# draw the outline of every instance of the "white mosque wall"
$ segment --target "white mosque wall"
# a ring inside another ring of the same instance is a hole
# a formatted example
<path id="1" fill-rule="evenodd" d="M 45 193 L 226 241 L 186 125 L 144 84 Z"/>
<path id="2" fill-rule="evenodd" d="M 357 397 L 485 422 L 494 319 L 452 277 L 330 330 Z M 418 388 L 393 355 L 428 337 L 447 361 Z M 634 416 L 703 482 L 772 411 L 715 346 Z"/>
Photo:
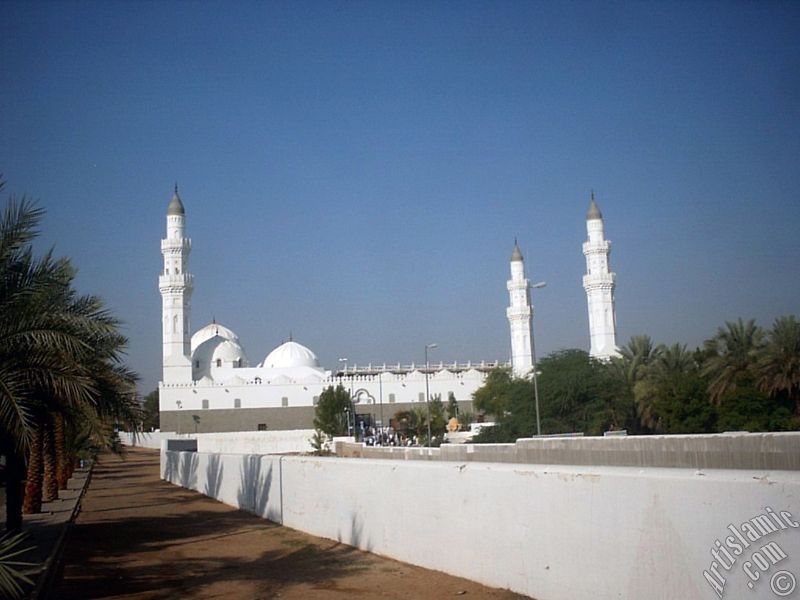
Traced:
<path id="1" fill-rule="evenodd" d="M 201 411 L 206 409 L 258 408 L 313 406 L 324 389 L 342 384 L 354 395 L 363 390 L 357 409 L 364 405 L 403 403 L 426 403 L 425 375 L 419 371 L 402 374 L 387 372 L 376 375 L 356 375 L 349 377 L 287 381 L 281 377 L 270 379 L 262 372 L 256 369 L 236 369 L 247 373 L 253 378 L 243 383 L 223 383 L 207 380 L 178 384 L 160 384 L 160 411 Z M 473 393 L 485 382 L 485 373 L 475 368 L 458 372 L 451 372 L 445 368 L 429 374 L 428 385 L 431 397 L 438 394 L 446 404 L 451 391 L 458 401 L 470 401 Z"/>
<path id="2" fill-rule="evenodd" d="M 800 519 L 800 480 L 795 471 L 732 470 L 478 463 L 216 454 L 164 451 L 162 455 L 162 478 L 295 529 L 331 539 L 383 555 L 546 600 L 675 599 L 689 600 L 719 597 L 703 574 L 711 569 L 716 541 L 731 535 L 729 525 L 736 527 L 771 510 L 788 512 L 796 524 Z M 788 526 L 768 534 L 745 550 L 727 570 L 714 563 L 724 580 L 725 597 L 773 598 L 778 572 L 800 573 L 800 528 Z M 759 570 L 754 554 L 773 541 L 787 557 Z M 761 576 L 755 581 L 743 568 Z"/>

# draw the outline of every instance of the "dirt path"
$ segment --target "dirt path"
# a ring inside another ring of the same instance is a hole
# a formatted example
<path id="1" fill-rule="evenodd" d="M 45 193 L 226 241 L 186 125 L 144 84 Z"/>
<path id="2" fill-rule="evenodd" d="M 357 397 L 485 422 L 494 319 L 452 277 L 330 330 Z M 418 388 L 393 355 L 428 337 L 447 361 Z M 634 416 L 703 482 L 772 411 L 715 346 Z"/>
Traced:
<path id="1" fill-rule="evenodd" d="M 487 588 L 473 582 L 362 552 L 341 544 L 288 529 L 158 479 L 158 452 L 132 448 L 124 461 L 112 455 L 103 455 L 97 464 L 79 516 L 66 545 L 63 578 L 53 597 L 61 599 L 87 600 L 97 598 L 153 599 L 214 598 L 239 599 L 271 598 L 294 599 L 351 598 L 438 599 L 456 597 L 506 600 L 524 598 L 511 592 Z"/>

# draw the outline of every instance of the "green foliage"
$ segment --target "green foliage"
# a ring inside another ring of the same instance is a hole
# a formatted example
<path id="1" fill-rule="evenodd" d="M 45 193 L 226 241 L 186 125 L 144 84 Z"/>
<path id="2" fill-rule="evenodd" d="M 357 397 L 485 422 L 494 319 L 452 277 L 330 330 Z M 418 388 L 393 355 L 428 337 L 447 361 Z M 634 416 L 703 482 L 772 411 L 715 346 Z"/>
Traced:
<path id="1" fill-rule="evenodd" d="M 114 424 L 123 424 L 131 431 L 136 431 L 142 421 L 135 389 L 136 375 L 124 366 L 123 357 L 127 339 L 119 333 L 120 322 L 111 315 L 100 298 L 91 295 L 79 296 L 74 288 L 75 270 L 67 258 L 54 258 L 52 251 L 40 257 L 34 256 L 32 242 L 38 234 L 38 226 L 44 212 L 24 199 L 19 202 L 11 198 L 0 218 L 0 439 L 3 443 L 3 451 L 12 462 L 23 460 L 27 454 L 41 451 L 29 445 L 31 433 L 51 422 L 54 414 L 92 427 L 91 435 L 105 447 L 114 447 Z M 21 513 L 16 494 L 7 494 L 7 528 L 12 530 L 21 528 Z M 9 489 L 20 483 L 9 480 Z"/>
<path id="2" fill-rule="evenodd" d="M 0 537 L 0 597 L 12 599 L 24 598 L 25 594 L 25 587 L 33 586 L 33 581 L 27 576 L 31 569 L 36 564 L 20 560 L 21 556 L 30 551 L 33 547 L 19 548 L 22 543 L 28 535 L 27 533 L 14 534 L 6 534 Z"/>
<path id="3" fill-rule="evenodd" d="M 458 418 L 459 414 L 459 409 L 457 401 L 453 392 L 448 392 L 447 415 L 447 419 Z"/>
<path id="4" fill-rule="evenodd" d="M 796 430 L 800 424 L 800 417 L 792 415 L 792 404 L 784 398 L 780 399 L 772 398 L 767 394 L 753 387 L 747 387 L 740 385 L 725 394 L 717 408 L 718 416 L 716 426 L 717 431 L 748 431 L 752 432 Z"/>
<path id="5" fill-rule="evenodd" d="M 145 396 L 142 403 L 143 412 L 142 427 L 143 431 L 149 431 L 160 428 L 159 395 L 158 390 L 154 390 Z"/>
<path id="6" fill-rule="evenodd" d="M 769 333 L 767 343 L 757 361 L 756 368 L 759 389 L 776 397 L 785 399 L 794 404 L 794 412 L 800 416 L 800 322 L 792 315 L 776 319 L 772 329 Z"/>
<path id="7" fill-rule="evenodd" d="M 315 410 L 314 427 L 318 430 L 330 437 L 346 435 L 348 431 L 346 408 L 352 416 L 353 410 L 353 405 L 347 390 L 343 385 L 339 384 L 336 388 L 329 386 L 320 394 L 319 401 Z"/>
<path id="8" fill-rule="evenodd" d="M 491 371 L 488 375 L 485 384 L 473 393 L 473 404 L 476 409 L 494 417 L 495 422 L 502 420 L 507 413 L 513 410 L 519 412 L 521 407 L 526 405 L 526 399 L 533 400 L 533 386 L 531 381 L 523 378 L 513 378 L 510 370 L 505 368 L 499 368 Z"/>
<path id="9" fill-rule="evenodd" d="M 613 428 L 624 428 L 632 421 L 634 414 L 632 402 L 620 393 L 621 386 L 612 376 L 607 365 L 589 356 L 585 351 L 572 349 L 555 352 L 542 359 L 538 364 L 539 401 L 542 433 L 557 433 L 580 432 L 596 435 Z M 497 405 L 503 405 L 504 414 L 496 420 L 496 426 L 484 429 L 474 438 L 474 442 L 511 442 L 521 437 L 529 437 L 536 434 L 536 414 L 533 381 L 500 376 L 486 383 L 491 386 L 490 393 L 483 389 L 476 391 L 475 397 L 486 397 L 498 399 Z"/>
<path id="10" fill-rule="evenodd" d="M 431 445 L 440 445 L 446 430 L 447 420 L 445 414 L 445 408 L 440 394 L 436 394 L 431 397 L 429 404 L 431 431 Z M 425 417 L 426 426 L 423 433 L 427 443 L 427 410 Z"/>
<path id="11" fill-rule="evenodd" d="M 800 325 L 794 316 L 778 318 L 767 336 L 751 321 L 729 322 L 699 349 L 691 351 L 681 344 L 656 346 L 648 336 L 634 336 L 617 357 L 605 362 L 597 361 L 581 350 L 565 350 L 550 354 L 538 362 L 541 424 L 544 434 L 575 432 L 597 435 L 611 429 L 626 429 L 632 433 L 707 433 L 736 430 L 759 431 L 797 430 L 800 426 Z M 497 415 L 495 427 L 483 429 L 474 442 L 508 442 L 533 435 L 536 423 L 532 383 L 524 379 L 515 379 L 506 371 L 494 371 L 473 397 L 477 407 Z"/>
<path id="12" fill-rule="evenodd" d="M 755 379 L 755 365 L 763 347 L 764 333 L 751 318 L 746 324 L 740 317 L 736 322 L 726 322 L 725 327 L 720 327 L 716 335 L 704 344 L 709 353 L 703 367 L 703 375 L 708 379 L 708 388 L 711 400 L 718 405 L 728 393 L 740 387 L 750 387 Z"/>
<path id="13" fill-rule="evenodd" d="M 330 437 L 320 430 L 316 429 L 310 441 L 311 445 L 314 450 L 313 454 L 320 456 L 326 456 L 331 454 L 330 446 Z"/>
<path id="14" fill-rule="evenodd" d="M 654 418 L 652 430 L 661 433 L 711 433 L 716 431 L 716 410 L 709 400 L 706 382 L 696 372 L 674 373 L 659 381 L 655 386 L 652 408 Z"/>
<path id="15" fill-rule="evenodd" d="M 635 413 L 629 396 L 625 396 L 621 382 L 614 379 L 606 364 L 589 356 L 585 351 L 572 349 L 555 352 L 539 361 L 539 389 L 543 433 L 583 432 L 589 435 L 599 435 L 610 429 L 622 429 L 630 426 Z"/>

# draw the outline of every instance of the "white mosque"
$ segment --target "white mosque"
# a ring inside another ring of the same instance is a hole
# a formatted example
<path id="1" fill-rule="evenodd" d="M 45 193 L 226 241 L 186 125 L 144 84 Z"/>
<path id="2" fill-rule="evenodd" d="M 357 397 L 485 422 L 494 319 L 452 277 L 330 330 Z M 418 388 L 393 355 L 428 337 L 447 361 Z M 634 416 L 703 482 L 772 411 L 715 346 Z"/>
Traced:
<path id="1" fill-rule="evenodd" d="M 525 278 L 523 255 L 515 242 L 510 262 L 511 278 L 507 284 L 511 303 L 507 310 L 511 334 L 511 363 L 488 362 L 466 363 L 352 365 L 333 371 L 321 367 L 314 351 L 291 339 L 271 351 L 262 361 L 252 366 L 236 333 L 214 321 L 190 335 L 191 297 L 194 281 L 187 268 L 192 241 L 185 237 L 186 213 L 176 187 L 167 209 L 166 238 L 160 242 L 164 268 L 158 280 L 162 301 L 163 353 L 163 378 L 159 385 L 161 430 L 191 432 L 303 429 L 313 428 L 314 408 L 323 389 L 341 384 L 351 392 L 356 414 L 363 422 L 387 425 L 394 413 L 426 403 L 426 397 L 455 398 L 461 410 L 472 411 L 471 395 L 482 385 L 489 371 L 500 366 L 510 366 L 517 377 L 529 376 L 535 362 L 532 332 L 533 307 L 530 298 L 531 282 Z M 615 275 L 607 269 L 611 243 L 604 239 L 602 216 L 592 194 L 587 220 L 588 241 L 582 246 L 588 265 L 583 281 L 589 308 L 591 355 L 604 359 L 616 354 L 614 299 Z"/>

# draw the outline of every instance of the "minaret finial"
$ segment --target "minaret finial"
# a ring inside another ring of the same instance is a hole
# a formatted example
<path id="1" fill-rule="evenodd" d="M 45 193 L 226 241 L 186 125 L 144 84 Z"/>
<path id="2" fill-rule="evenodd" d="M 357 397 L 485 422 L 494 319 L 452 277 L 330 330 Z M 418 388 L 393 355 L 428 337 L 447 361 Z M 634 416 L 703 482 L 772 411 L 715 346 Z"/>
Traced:
<path id="1" fill-rule="evenodd" d="M 178 194 L 178 185 L 176 180 L 174 187 L 174 193 L 177 194 Z"/>
<path id="2" fill-rule="evenodd" d="M 516 235 L 514 241 L 514 247 L 512 253 L 511 260 L 512 262 L 519 261 L 523 261 L 523 257 L 517 241 Z"/>
<path id="3" fill-rule="evenodd" d="M 289 336 L 289 341 L 291 342 L 293 341 L 293 337 L 292 332 L 290 329 Z"/>
<path id="4" fill-rule="evenodd" d="M 593 189 L 592 188 L 590 196 L 590 205 L 589 209 L 587 213 L 587 220 L 602 219 L 602 214 L 599 209 L 595 200 Z"/>

